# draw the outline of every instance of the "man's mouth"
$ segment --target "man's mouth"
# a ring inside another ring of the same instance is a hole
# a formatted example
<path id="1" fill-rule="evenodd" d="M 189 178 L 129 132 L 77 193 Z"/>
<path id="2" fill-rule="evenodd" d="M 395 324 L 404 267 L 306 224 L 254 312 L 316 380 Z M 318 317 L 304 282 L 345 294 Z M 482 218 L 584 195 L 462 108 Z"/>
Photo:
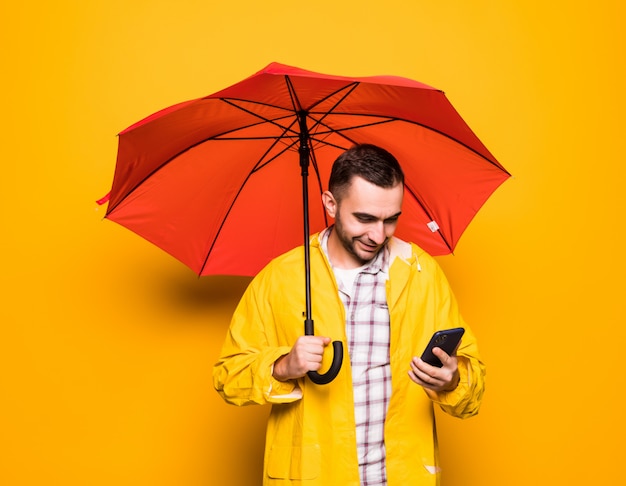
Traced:
<path id="1" fill-rule="evenodd" d="M 363 249 L 368 252 L 375 252 L 379 250 L 380 246 L 381 245 L 371 245 L 364 242 L 360 240 L 357 240 L 360 244 Z"/>

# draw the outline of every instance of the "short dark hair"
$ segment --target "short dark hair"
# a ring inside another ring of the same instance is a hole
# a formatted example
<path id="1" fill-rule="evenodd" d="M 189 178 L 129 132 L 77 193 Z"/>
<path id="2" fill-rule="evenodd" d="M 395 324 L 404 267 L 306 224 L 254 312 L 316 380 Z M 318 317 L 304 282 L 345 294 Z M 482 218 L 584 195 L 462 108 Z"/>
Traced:
<path id="1" fill-rule="evenodd" d="M 351 183 L 353 177 L 358 176 L 379 187 L 388 188 L 394 187 L 399 183 L 404 183 L 404 174 L 398 161 L 393 155 L 383 148 L 370 144 L 357 144 L 340 155 L 333 164 L 329 181 L 329 190 L 338 201 Z"/>

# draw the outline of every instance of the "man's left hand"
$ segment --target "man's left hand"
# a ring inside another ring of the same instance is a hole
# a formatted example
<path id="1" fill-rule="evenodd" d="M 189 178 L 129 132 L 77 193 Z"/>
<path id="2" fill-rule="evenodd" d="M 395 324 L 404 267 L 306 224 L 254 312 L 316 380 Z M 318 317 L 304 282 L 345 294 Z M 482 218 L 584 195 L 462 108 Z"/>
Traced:
<path id="1" fill-rule="evenodd" d="M 411 368 L 408 373 L 411 380 L 425 388 L 438 392 L 448 392 L 454 390 L 458 386 L 460 379 L 458 368 L 458 362 L 456 356 L 449 355 L 439 348 L 433 348 L 433 354 L 444 364 L 441 368 L 429 365 L 419 358 L 415 357 L 411 360 Z"/>

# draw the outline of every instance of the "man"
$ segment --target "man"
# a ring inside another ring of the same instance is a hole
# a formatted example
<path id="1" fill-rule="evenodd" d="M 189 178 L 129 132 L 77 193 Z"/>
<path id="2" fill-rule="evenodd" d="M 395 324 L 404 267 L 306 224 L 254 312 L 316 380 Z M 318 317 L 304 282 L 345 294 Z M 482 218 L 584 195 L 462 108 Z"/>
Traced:
<path id="1" fill-rule="evenodd" d="M 403 242 L 393 236 L 401 211 L 405 177 L 396 159 L 386 151 L 373 145 L 357 145 L 340 156 L 333 165 L 328 190 L 322 194 L 322 202 L 335 224 L 310 239 L 311 257 L 312 314 L 315 320 L 316 336 L 301 336 L 305 303 L 301 283 L 303 279 L 303 248 L 297 248 L 273 260 L 251 283 L 235 312 L 220 357 L 214 368 L 214 386 L 227 402 L 238 405 L 271 403 L 272 407 L 267 430 L 263 485 L 374 486 L 439 485 L 439 473 L 433 403 L 451 415 L 464 418 L 477 414 L 483 392 L 485 369 L 479 358 L 475 338 L 462 319 L 447 281 L 435 261 L 416 245 Z M 449 356 L 439 348 L 434 352 L 444 365 L 436 368 L 417 359 L 435 331 L 462 326 L 467 330 L 458 351 Z M 328 385 L 316 385 L 305 377 L 309 370 L 324 372 L 331 358 L 325 349 L 332 339 L 342 341 L 349 354 L 336 378 Z"/>

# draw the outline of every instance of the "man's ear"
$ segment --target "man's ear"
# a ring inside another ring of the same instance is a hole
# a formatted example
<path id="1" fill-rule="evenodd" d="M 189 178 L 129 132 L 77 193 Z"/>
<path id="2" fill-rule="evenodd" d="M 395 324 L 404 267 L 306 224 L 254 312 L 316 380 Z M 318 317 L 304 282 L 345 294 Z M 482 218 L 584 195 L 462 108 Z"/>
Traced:
<path id="1" fill-rule="evenodd" d="M 334 219 L 337 211 L 337 202 L 336 200 L 330 191 L 326 191 L 322 193 L 322 201 L 328 215 L 329 216 Z"/>

